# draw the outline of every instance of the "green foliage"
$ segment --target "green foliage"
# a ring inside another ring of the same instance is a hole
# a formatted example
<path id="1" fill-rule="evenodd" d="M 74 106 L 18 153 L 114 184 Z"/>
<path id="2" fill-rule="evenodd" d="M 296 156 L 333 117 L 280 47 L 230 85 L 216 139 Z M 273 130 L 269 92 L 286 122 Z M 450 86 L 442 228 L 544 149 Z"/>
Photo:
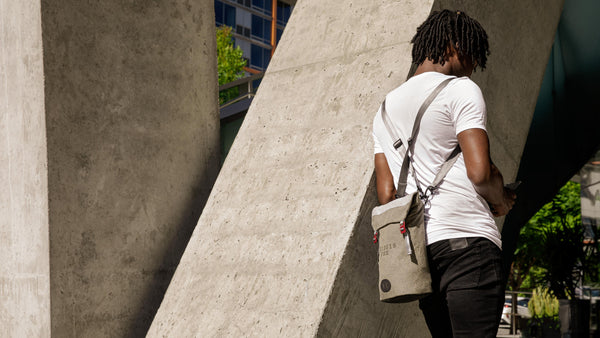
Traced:
<path id="1" fill-rule="evenodd" d="M 584 273 L 591 274 L 597 277 L 598 269 L 598 260 L 596 255 L 590 254 L 583 242 L 583 227 L 581 222 L 580 189 L 579 183 L 569 182 L 560 189 L 556 196 L 533 216 L 526 225 L 521 228 L 519 241 L 516 251 L 509 282 L 512 287 L 520 287 L 526 280 L 529 285 L 547 285 L 552 293 L 560 299 L 573 297 L 576 288 Z"/>
<path id="2" fill-rule="evenodd" d="M 559 311 L 559 303 L 557 298 L 551 294 L 547 288 L 543 288 L 538 286 L 533 292 L 533 294 L 528 304 L 529 310 L 533 318 L 554 318 L 558 317 Z"/>
<path id="3" fill-rule="evenodd" d="M 246 65 L 246 60 L 242 58 L 243 53 L 239 46 L 234 48 L 234 45 L 232 37 L 232 28 L 227 26 L 222 26 L 217 28 L 216 32 L 217 48 L 218 82 L 219 86 L 236 80 L 242 77 L 244 73 L 243 69 Z M 219 93 L 219 105 L 235 97 L 239 94 L 238 88 L 235 87 Z"/>
<path id="4" fill-rule="evenodd" d="M 524 337 L 539 337 L 541 338 L 550 336 L 553 337 L 560 337 L 559 302 L 557 298 L 549 292 L 547 288 L 538 287 L 533 290 L 533 294 L 528 304 L 529 311 L 532 316 L 528 321 L 528 327 L 522 331 Z"/>

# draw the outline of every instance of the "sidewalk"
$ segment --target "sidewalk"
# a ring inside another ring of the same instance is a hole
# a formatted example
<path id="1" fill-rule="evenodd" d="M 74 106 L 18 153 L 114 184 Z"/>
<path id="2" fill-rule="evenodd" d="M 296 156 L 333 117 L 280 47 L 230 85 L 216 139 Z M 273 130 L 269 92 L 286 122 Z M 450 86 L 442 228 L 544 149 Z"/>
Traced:
<path id="1" fill-rule="evenodd" d="M 499 338 L 514 338 L 521 337 L 521 335 L 519 331 L 517 331 L 517 333 L 513 335 L 510 334 L 510 328 L 509 324 L 500 324 L 498 332 L 496 337 Z"/>

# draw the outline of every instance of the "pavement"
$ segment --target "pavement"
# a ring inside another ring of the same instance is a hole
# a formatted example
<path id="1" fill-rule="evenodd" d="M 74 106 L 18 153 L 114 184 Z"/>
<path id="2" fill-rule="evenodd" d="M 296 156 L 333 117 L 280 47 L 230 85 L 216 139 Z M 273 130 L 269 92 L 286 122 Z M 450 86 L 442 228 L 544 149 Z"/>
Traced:
<path id="1" fill-rule="evenodd" d="M 519 331 L 517 331 L 517 334 L 511 335 L 510 332 L 510 325 L 508 324 L 500 324 L 498 332 L 496 337 L 499 338 L 510 338 L 521 337 L 521 335 Z"/>

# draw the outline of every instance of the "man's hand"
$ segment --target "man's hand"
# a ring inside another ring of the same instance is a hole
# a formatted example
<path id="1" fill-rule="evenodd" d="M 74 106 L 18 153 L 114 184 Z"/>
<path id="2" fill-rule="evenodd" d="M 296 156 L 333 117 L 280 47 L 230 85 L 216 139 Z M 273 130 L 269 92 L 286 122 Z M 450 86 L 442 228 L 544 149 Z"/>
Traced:
<path id="1" fill-rule="evenodd" d="M 504 187 L 502 203 L 496 204 L 490 204 L 490 208 L 494 217 L 498 217 L 506 215 L 512 208 L 515 202 L 516 197 L 516 193 L 512 190 Z"/>

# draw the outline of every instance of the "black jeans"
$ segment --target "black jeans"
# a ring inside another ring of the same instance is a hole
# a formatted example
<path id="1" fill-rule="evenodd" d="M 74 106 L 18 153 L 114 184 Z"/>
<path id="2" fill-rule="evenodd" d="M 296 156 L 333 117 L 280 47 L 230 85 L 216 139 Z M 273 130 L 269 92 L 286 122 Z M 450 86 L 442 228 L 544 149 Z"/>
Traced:
<path id="1" fill-rule="evenodd" d="M 432 278 L 433 294 L 420 300 L 420 307 L 425 317 L 427 325 L 433 338 L 450 337 L 467 337 L 471 338 L 490 337 L 496 337 L 504 300 L 503 276 L 501 258 L 501 250 L 492 242 L 484 238 L 474 237 L 439 241 L 427 247 Z"/>

